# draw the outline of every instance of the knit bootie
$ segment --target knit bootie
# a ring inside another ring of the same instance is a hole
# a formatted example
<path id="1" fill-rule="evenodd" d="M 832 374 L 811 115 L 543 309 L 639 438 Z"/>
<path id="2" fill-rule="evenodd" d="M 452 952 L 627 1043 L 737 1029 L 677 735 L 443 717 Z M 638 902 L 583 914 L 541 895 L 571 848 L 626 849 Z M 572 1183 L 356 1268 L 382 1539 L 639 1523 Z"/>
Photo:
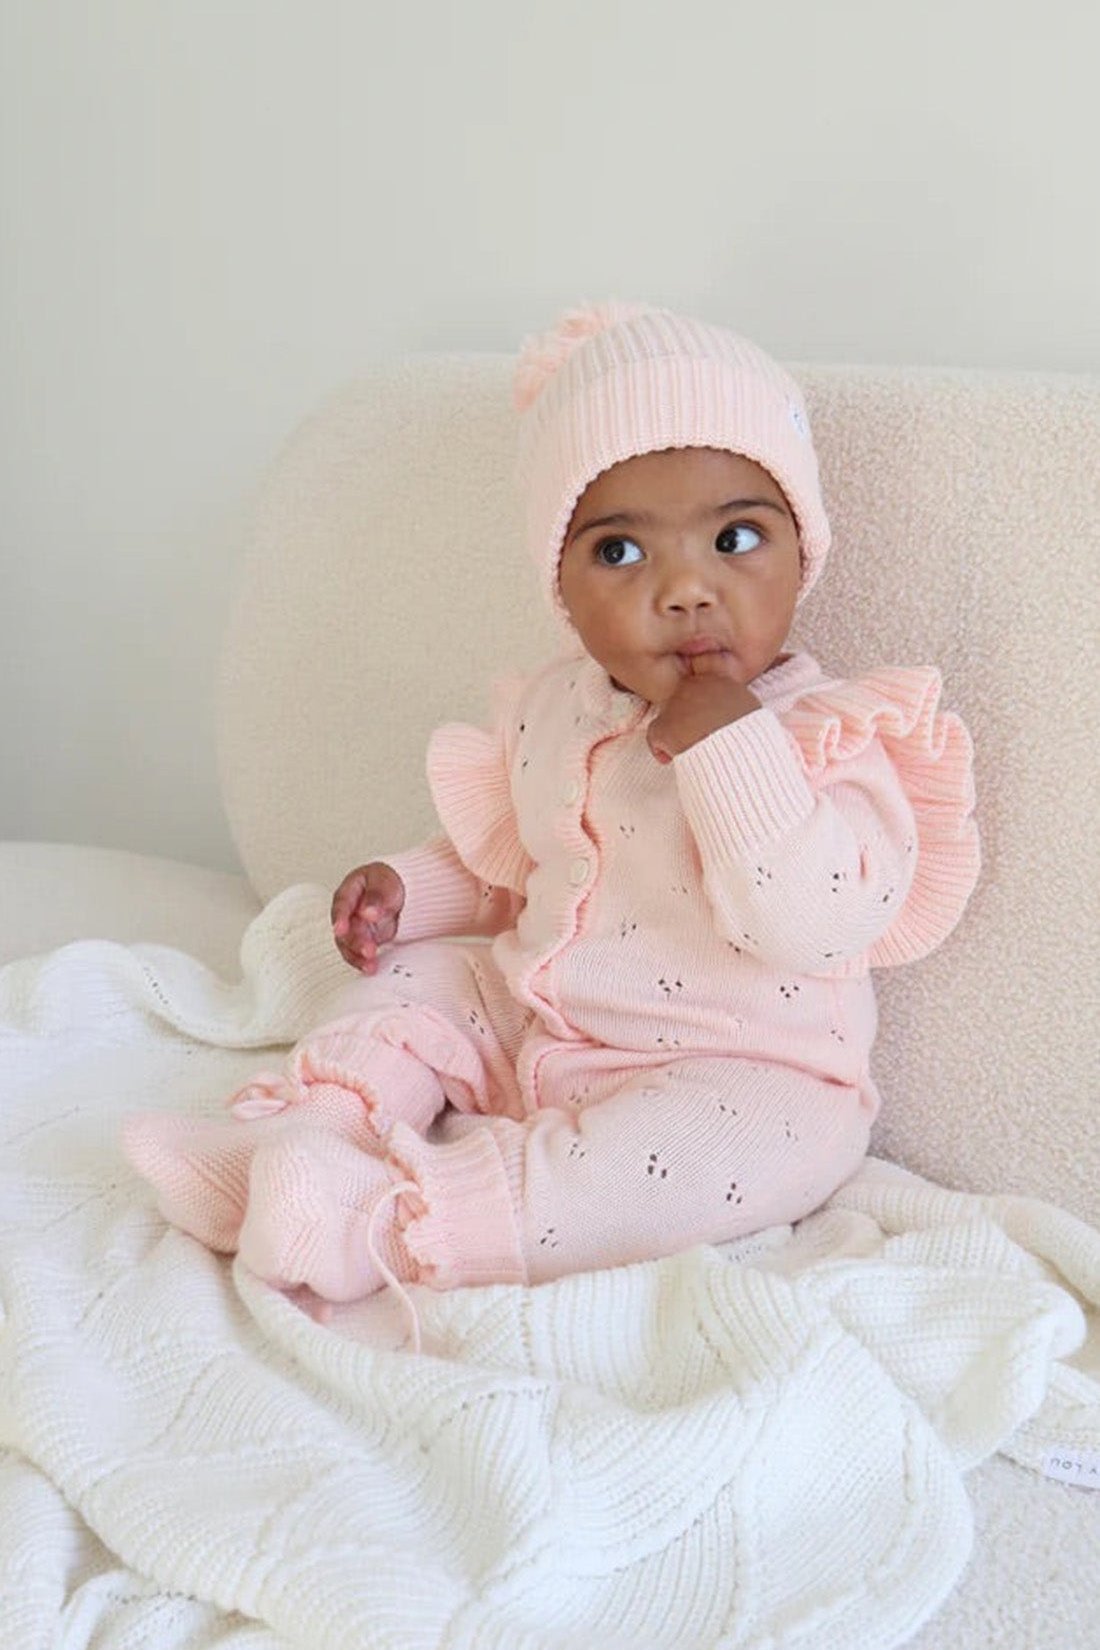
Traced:
<path id="1" fill-rule="evenodd" d="M 385 1268 L 401 1281 L 415 1281 L 416 1270 L 397 1231 L 395 1201 L 399 1188 L 382 1160 L 331 1133 L 300 1123 L 297 1129 L 258 1150 L 252 1160 L 246 1213 L 238 1238 L 238 1257 L 257 1276 L 281 1289 L 304 1285 L 329 1302 L 349 1302 L 374 1293 L 386 1280 Z"/>
<path id="2" fill-rule="evenodd" d="M 158 1208 L 167 1221 L 219 1253 L 235 1251 L 248 1197 L 249 1174 L 256 1152 L 302 1126 L 305 1117 L 319 1128 L 366 1151 L 377 1144 L 377 1134 L 360 1094 L 334 1083 L 309 1083 L 293 1103 L 276 1103 L 265 1112 L 260 1091 L 265 1087 L 261 1078 L 237 1093 L 254 1097 L 254 1102 L 244 1101 L 233 1117 L 200 1118 L 152 1112 L 131 1115 L 123 1124 L 122 1141 L 127 1160 L 156 1188 Z"/>

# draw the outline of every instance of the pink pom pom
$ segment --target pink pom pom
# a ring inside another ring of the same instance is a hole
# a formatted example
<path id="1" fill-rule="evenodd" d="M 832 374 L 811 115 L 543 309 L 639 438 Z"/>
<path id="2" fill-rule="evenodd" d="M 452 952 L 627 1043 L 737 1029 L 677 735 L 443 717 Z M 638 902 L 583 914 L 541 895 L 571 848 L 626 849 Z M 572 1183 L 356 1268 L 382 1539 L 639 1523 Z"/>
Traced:
<path id="1" fill-rule="evenodd" d="M 526 338 L 522 343 L 513 378 L 513 398 L 516 409 L 522 412 L 533 403 L 545 385 L 578 346 L 587 339 L 636 315 L 648 312 L 653 306 L 640 302 L 611 300 L 602 304 L 586 306 L 566 312 L 550 330 Z"/>

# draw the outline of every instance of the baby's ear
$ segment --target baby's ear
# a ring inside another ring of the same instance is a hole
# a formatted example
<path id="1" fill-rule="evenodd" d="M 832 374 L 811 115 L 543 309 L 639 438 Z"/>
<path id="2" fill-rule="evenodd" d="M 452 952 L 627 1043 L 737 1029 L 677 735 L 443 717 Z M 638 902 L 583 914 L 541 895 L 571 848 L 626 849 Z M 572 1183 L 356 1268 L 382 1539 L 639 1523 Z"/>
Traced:
<path id="1" fill-rule="evenodd" d="M 635 315 L 648 312 L 653 306 L 642 302 L 610 300 L 600 305 L 587 304 L 564 313 L 553 327 L 543 333 L 530 335 L 522 342 L 513 378 L 513 400 L 517 411 L 523 412 L 534 402 L 545 385 L 579 345 L 589 338 Z"/>

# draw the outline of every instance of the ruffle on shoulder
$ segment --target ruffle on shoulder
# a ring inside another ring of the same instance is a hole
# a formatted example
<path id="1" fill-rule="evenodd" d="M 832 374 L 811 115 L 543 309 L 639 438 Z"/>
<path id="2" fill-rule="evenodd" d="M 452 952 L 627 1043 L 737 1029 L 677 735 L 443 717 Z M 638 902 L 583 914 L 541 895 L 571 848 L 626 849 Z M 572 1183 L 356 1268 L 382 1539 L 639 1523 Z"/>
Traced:
<path id="1" fill-rule="evenodd" d="M 916 960 L 939 946 L 958 923 L 977 881 L 981 865 L 978 827 L 972 816 L 975 803 L 972 738 L 957 713 L 938 710 L 943 680 L 936 667 L 885 667 L 850 680 L 832 682 L 801 696 L 780 717 L 797 744 L 809 779 L 820 778 L 829 767 L 856 756 L 877 737 L 895 767 L 914 814 L 918 836 L 916 869 L 907 899 L 889 929 L 868 949 L 867 960 L 870 967 L 896 966 Z"/>
<path id="2" fill-rule="evenodd" d="M 523 894 L 533 864 L 520 840 L 511 792 L 509 768 L 517 699 L 526 679 L 512 676 L 494 684 L 494 731 L 490 733 L 470 724 L 450 723 L 437 728 L 429 738 L 426 761 L 428 784 L 441 823 L 464 864 L 487 883 Z"/>

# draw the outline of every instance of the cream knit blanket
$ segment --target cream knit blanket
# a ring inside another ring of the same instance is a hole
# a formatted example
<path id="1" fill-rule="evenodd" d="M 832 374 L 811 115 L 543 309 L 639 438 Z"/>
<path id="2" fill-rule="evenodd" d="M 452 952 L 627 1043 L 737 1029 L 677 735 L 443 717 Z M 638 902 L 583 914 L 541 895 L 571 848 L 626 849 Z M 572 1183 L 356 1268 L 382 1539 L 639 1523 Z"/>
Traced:
<path id="1" fill-rule="evenodd" d="M 117 1149 L 119 1117 L 137 1107 L 213 1109 L 257 1065 L 256 1049 L 289 1043 L 320 1016 L 343 974 L 328 937 L 326 890 L 299 886 L 273 900 L 245 935 L 241 981 L 221 982 L 194 960 L 164 947 L 83 942 L 0 971 L 0 1643 L 12 1650 L 95 1645 L 251 1650 L 658 1650 L 888 1649 L 909 1641 L 954 1586 L 968 1561 L 971 1521 L 963 1474 L 997 1450 L 1036 1470 L 1047 1455 L 1100 1450 L 1100 1234 L 1039 1201 L 954 1194 L 874 1160 L 813 1219 L 730 1246 L 561 1280 L 535 1289 L 414 1290 L 426 1353 L 401 1351 L 402 1319 L 388 1298 L 341 1310 L 328 1326 L 163 1223 Z"/>

